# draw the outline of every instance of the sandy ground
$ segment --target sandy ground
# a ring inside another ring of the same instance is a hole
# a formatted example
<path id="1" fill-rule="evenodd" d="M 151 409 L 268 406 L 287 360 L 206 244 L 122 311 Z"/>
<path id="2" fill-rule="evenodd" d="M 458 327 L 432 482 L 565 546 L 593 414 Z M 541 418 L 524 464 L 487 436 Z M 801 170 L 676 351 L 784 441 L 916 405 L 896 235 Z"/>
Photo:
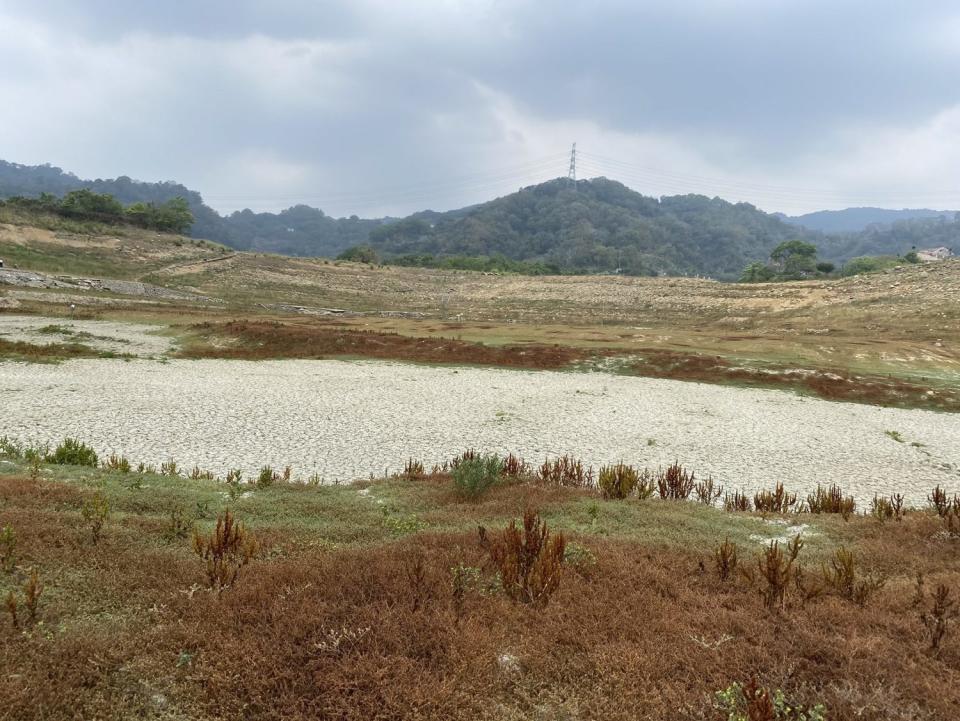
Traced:
<path id="1" fill-rule="evenodd" d="M 35 344 L 66 343 L 75 342 L 99 349 L 145 357 L 161 356 L 173 350 L 174 338 L 157 335 L 158 327 L 147 325 L 95 320 L 81 320 L 59 319 L 35 316 L 0 315 L 0 337 L 10 341 L 22 341 Z M 49 330 L 55 326 L 63 332 L 40 332 L 45 328 Z M 0 366 L 0 379 L 4 371 Z"/>
<path id="2" fill-rule="evenodd" d="M 656 467 L 678 459 L 704 476 L 710 474 L 728 486 L 754 490 L 780 480 L 796 491 L 808 491 L 818 483 L 838 482 L 863 504 L 876 493 L 902 492 L 918 505 L 936 483 L 960 493 L 960 415 L 826 402 L 785 393 L 594 373 L 569 373 L 430 367 L 371 361 L 147 361 L 79 360 L 57 365 L 0 363 L 0 433 L 25 441 L 54 443 L 68 434 L 88 441 L 101 453 L 119 452 L 133 460 L 157 464 L 172 458 L 188 468 L 195 464 L 222 474 L 237 466 L 252 474 L 265 464 L 293 467 L 296 478 L 318 473 L 327 481 L 356 479 L 399 469 L 409 456 L 433 464 L 470 447 L 502 453 L 513 451 L 533 462 L 568 452 L 594 465 L 619 460 Z M 891 438 L 885 431 L 896 431 L 904 442 Z"/>

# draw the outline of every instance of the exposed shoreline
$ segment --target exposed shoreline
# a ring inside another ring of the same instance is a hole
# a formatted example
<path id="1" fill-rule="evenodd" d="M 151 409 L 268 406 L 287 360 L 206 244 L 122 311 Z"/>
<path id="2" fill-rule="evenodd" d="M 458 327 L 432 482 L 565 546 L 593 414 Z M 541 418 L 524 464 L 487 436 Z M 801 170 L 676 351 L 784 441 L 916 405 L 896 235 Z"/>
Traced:
<path id="1" fill-rule="evenodd" d="M 781 481 L 791 490 L 806 493 L 819 484 L 838 483 L 863 506 L 876 494 L 904 493 L 909 504 L 921 505 L 935 484 L 960 493 L 960 415 L 823 401 L 783 392 L 604 374 L 422 366 L 382 361 L 293 360 L 252 362 L 221 360 L 153 362 L 149 361 L 77 360 L 57 365 L 10 363 L 0 364 L 0 397 L 4 398 L 0 434 L 29 443 L 55 443 L 66 435 L 82 438 L 102 454 L 123 453 L 135 462 L 158 464 L 172 458 L 184 467 L 198 466 L 220 474 L 239 467 L 249 476 L 265 465 L 292 467 L 298 479 L 317 474 L 328 482 L 353 480 L 399 470 L 409 456 L 432 465 L 471 447 L 498 453 L 513 452 L 538 465 L 545 457 L 569 453 L 594 466 L 619 460 L 654 467 L 677 461 L 728 486 L 752 491 Z M 897 432 L 903 443 L 885 432 Z"/>

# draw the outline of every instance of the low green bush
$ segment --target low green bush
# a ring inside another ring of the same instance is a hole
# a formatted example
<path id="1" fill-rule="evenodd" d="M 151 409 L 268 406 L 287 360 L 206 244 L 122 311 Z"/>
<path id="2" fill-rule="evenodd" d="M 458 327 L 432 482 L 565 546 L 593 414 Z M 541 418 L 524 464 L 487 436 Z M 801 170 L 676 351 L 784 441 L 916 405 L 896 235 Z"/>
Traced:
<path id="1" fill-rule="evenodd" d="M 63 442 L 57 446 L 53 453 L 46 456 L 46 462 L 61 465 L 71 465 L 97 467 L 98 459 L 96 452 L 90 447 L 76 439 L 66 437 Z"/>
<path id="2" fill-rule="evenodd" d="M 502 469 L 502 459 L 494 455 L 486 455 L 464 460 L 454 467 L 452 474 L 455 490 L 463 497 L 474 499 L 480 497 L 498 482 Z"/>

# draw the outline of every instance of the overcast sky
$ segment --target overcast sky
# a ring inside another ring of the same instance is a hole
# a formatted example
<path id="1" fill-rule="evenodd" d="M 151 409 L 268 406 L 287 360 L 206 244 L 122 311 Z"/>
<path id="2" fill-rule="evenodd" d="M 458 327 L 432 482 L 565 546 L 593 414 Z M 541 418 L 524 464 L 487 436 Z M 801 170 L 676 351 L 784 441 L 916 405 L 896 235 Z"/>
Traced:
<path id="1" fill-rule="evenodd" d="M 303 202 L 335 215 L 396 215 L 426 208 L 445 209 L 481 201 L 567 172 L 570 144 L 579 143 L 578 176 L 606 175 L 651 196 L 698 192 L 792 213 L 854 205 L 960 208 L 960 3 L 943 0 L 590 0 L 299 0 L 0 0 L 0 158 L 26 164 L 51 163 L 84 177 L 130 176 L 142 180 L 176 180 L 200 191 L 221 212 L 244 207 L 272 211 Z"/>

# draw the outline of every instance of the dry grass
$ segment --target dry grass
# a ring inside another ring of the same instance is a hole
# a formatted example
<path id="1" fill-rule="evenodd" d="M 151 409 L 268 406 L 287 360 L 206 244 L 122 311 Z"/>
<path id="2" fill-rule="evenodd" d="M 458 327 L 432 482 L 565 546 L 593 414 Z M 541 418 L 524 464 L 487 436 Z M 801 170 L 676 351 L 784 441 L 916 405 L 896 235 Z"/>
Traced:
<path id="1" fill-rule="evenodd" d="M 791 552 L 775 567 L 774 613 L 765 609 L 764 596 L 730 571 L 732 550 L 720 528 L 753 529 L 750 518 L 692 504 L 649 500 L 602 501 L 597 529 L 579 519 L 587 491 L 529 483 L 502 484 L 476 503 L 458 502 L 445 476 L 368 485 L 370 493 L 405 513 L 419 513 L 429 528 L 395 536 L 382 528 L 378 506 L 352 488 L 297 487 L 279 483 L 235 503 L 262 550 L 236 583 L 213 592 L 188 540 L 166 537 L 172 500 L 188 508 L 209 494 L 213 483 L 151 475 L 148 489 L 136 491 L 105 470 L 56 467 L 42 472 L 64 474 L 62 482 L 0 475 L 0 525 L 17 529 L 19 569 L 0 579 L 0 597 L 16 590 L 20 628 L 0 623 L 0 719 L 172 718 L 343 719 L 552 719 L 719 718 L 712 694 L 749 678 L 804 705 L 826 704 L 829 719 L 950 719 L 960 703 L 960 637 L 955 635 L 949 602 L 960 588 L 960 557 L 933 514 L 912 512 L 899 523 L 880 525 L 870 518 L 817 517 L 821 537 L 798 553 L 793 565 L 829 559 L 834 533 L 862 565 L 888 577 L 864 608 L 834 593 L 807 599 L 787 581 Z M 534 521 L 514 528 L 513 551 L 549 547 L 556 532 L 594 560 L 588 567 L 556 562 L 543 578 L 558 578 L 547 605 L 517 603 L 498 577 L 475 527 L 503 528 L 522 508 L 536 505 L 551 521 L 549 538 Z M 89 530 L 76 527 L 89 484 L 102 485 L 115 510 L 98 545 L 89 544 Z M 652 540 L 636 541 L 607 524 L 626 512 L 650 520 Z M 36 624 L 30 624 L 24 601 L 29 568 L 43 579 Z M 911 602 L 916 570 L 951 595 Z M 721 543 L 728 579 L 703 571 Z M 738 541 L 739 564 L 757 568 L 753 552 Z M 212 520 L 200 520 L 209 535 L 225 537 Z M 701 517 L 719 525 L 714 533 L 697 526 Z"/>

